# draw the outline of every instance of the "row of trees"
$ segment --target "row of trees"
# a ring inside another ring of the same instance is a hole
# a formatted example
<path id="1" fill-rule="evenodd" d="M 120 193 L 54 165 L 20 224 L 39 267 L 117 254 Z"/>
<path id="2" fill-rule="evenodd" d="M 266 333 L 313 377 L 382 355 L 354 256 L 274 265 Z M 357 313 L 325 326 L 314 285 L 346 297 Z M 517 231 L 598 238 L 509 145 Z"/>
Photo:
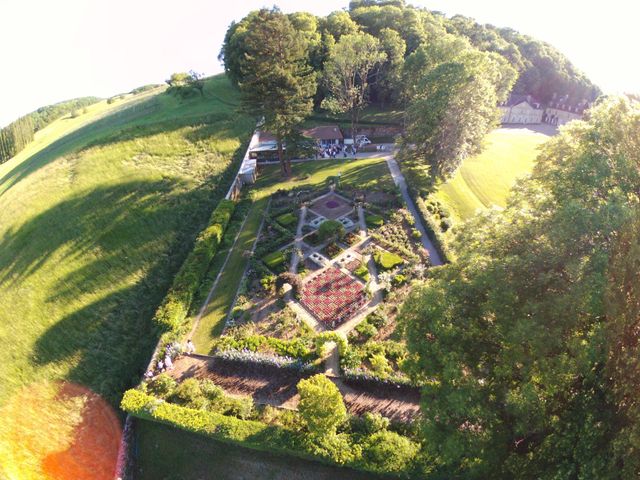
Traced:
<path id="1" fill-rule="evenodd" d="M 100 100 L 98 97 L 84 97 L 75 99 L 39 108 L 39 109 L 18 119 L 7 126 L 0 130 L 0 163 L 4 163 L 23 149 L 27 144 L 33 140 L 34 134 L 36 132 L 55 120 L 63 116 L 77 111 Z"/>
<path id="2" fill-rule="evenodd" d="M 576 479 L 580 478 L 619 479 L 640 477 L 640 288 L 640 103 L 626 98 L 609 98 L 591 110 L 589 121 L 575 123 L 547 143 L 529 180 L 517 186 L 505 211 L 484 213 L 461 227 L 455 238 L 458 261 L 434 271 L 426 285 L 413 290 L 400 315 L 411 354 L 407 366 L 411 375 L 425 384 L 422 403 L 424 447 L 437 460 L 445 476 L 471 478 Z"/>

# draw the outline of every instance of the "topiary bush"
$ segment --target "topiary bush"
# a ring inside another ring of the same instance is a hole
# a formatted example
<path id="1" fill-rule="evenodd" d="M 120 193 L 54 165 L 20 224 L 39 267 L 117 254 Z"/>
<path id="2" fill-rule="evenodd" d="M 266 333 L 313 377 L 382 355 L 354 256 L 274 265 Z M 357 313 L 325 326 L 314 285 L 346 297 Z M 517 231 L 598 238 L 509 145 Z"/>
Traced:
<path id="1" fill-rule="evenodd" d="M 322 223 L 318 229 L 318 234 L 321 241 L 335 240 L 344 236 L 345 230 L 343 224 L 336 220 L 327 220 Z"/>
<path id="2" fill-rule="evenodd" d="M 148 382 L 147 387 L 147 391 L 153 395 L 159 398 L 163 399 L 168 397 L 173 394 L 177 386 L 177 382 L 171 377 L 165 373 L 161 373 L 150 381 Z"/>
<path id="3" fill-rule="evenodd" d="M 404 263 L 404 259 L 396 254 L 386 251 L 380 250 L 376 250 L 373 254 L 374 260 L 377 266 L 383 270 L 390 270 Z"/>

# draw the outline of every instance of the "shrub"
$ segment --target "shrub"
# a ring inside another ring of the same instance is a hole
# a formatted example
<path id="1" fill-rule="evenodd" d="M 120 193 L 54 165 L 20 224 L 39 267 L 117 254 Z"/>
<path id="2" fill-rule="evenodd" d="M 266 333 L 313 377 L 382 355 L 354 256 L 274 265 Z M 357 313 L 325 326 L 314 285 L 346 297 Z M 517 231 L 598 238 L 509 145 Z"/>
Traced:
<path id="1" fill-rule="evenodd" d="M 284 263 L 286 259 L 283 251 L 278 251 L 268 254 L 262 259 L 265 264 L 271 269 L 273 269 Z"/>
<path id="2" fill-rule="evenodd" d="M 344 227 L 339 221 L 335 220 L 327 220 L 322 223 L 318 229 L 318 234 L 321 241 L 334 240 L 339 238 L 343 236 L 345 232 Z"/>
<path id="3" fill-rule="evenodd" d="M 169 398 L 169 401 L 187 407 L 197 409 L 206 409 L 208 405 L 207 399 L 203 393 L 199 381 L 194 378 L 190 378 L 181 382 L 176 388 L 173 393 Z"/>
<path id="4" fill-rule="evenodd" d="M 414 239 L 418 240 L 421 238 L 421 234 L 419 230 L 414 228 L 413 230 L 412 228 L 411 234 Z"/>
<path id="5" fill-rule="evenodd" d="M 363 429 L 365 433 L 370 435 L 382 430 L 385 430 L 389 427 L 390 423 L 389 419 L 383 416 L 379 413 L 365 412 L 362 417 L 362 421 Z"/>
<path id="6" fill-rule="evenodd" d="M 268 292 L 271 292 L 275 284 L 276 276 L 271 274 L 267 275 L 266 275 L 261 278 L 260 283 L 263 289 Z"/>
<path id="7" fill-rule="evenodd" d="M 323 374 L 317 374 L 307 379 L 299 380 L 297 387 L 300 398 L 298 409 L 311 437 L 318 439 L 329 437 L 335 434 L 337 427 L 347 419 L 347 413 L 342 396 L 336 385 Z"/>
<path id="8" fill-rule="evenodd" d="M 384 220 L 382 216 L 374 214 L 369 214 L 365 216 L 365 220 L 368 228 L 378 228 L 383 226 L 384 224 Z"/>
<path id="9" fill-rule="evenodd" d="M 353 273 L 364 281 L 367 282 L 369 281 L 370 277 L 369 271 L 366 265 L 365 264 L 361 264 Z"/>
<path id="10" fill-rule="evenodd" d="M 392 282 L 394 286 L 399 286 L 405 283 L 406 281 L 406 276 L 402 274 L 398 274 L 394 276 Z"/>
<path id="11" fill-rule="evenodd" d="M 276 218 L 276 221 L 283 226 L 286 227 L 293 225 L 297 223 L 297 219 L 295 215 L 292 212 L 288 212 L 281 215 Z"/>
<path id="12" fill-rule="evenodd" d="M 225 396 L 224 390 L 219 386 L 215 384 L 212 380 L 208 379 L 204 379 L 200 381 L 200 388 L 203 396 L 208 400 L 210 404 L 218 401 Z"/>
<path id="13" fill-rule="evenodd" d="M 365 320 L 359 324 L 355 327 L 355 331 L 363 337 L 367 339 L 374 337 L 378 332 L 377 328 L 372 324 Z"/>
<path id="14" fill-rule="evenodd" d="M 162 398 L 166 398 L 172 394 L 176 390 L 177 382 L 171 377 L 165 373 L 161 373 L 150 381 L 147 385 L 147 391 L 157 397 Z"/>
<path id="15" fill-rule="evenodd" d="M 225 408 L 224 413 L 244 420 L 252 418 L 255 413 L 255 407 L 252 398 L 248 397 L 238 398 L 233 398 L 227 397 L 224 401 Z"/>
<path id="16" fill-rule="evenodd" d="M 374 260 L 377 266 L 383 270 L 390 270 L 404 263 L 404 259 L 396 254 L 389 252 L 381 250 L 376 250 L 373 255 Z"/>
<path id="17" fill-rule="evenodd" d="M 369 436 L 364 443 L 362 455 L 363 461 L 367 467 L 380 472 L 398 473 L 408 471 L 419 450 L 418 445 L 407 438 L 396 433 L 386 430 L 381 430 Z"/>
<path id="18" fill-rule="evenodd" d="M 369 359 L 372 369 L 374 373 L 382 378 L 386 378 L 393 371 L 386 357 L 382 354 L 373 354 Z"/>

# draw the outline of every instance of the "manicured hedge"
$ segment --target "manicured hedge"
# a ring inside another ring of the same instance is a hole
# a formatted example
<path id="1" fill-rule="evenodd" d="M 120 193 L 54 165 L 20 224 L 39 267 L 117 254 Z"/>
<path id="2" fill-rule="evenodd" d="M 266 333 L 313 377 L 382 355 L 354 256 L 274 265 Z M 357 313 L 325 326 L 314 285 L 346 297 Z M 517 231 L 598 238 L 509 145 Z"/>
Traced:
<path id="1" fill-rule="evenodd" d="M 250 420 L 243 420 L 213 412 L 193 409 L 165 402 L 138 390 L 130 390 L 125 393 L 121 403 L 121 409 L 139 418 L 157 421 L 192 432 L 209 436 L 219 440 L 233 443 L 255 449 L 296 455 L 307 459 L 312 457 L 303 451 L 302 438 L 294 433 L 281 427 L 268 425 L 258 421 Z"/>
<path id="2" fill-rule="evenodd" d="M 428 210 L 424 201 L 415 191 L 413 188 L 409 187 L 408 192 L 415 204 L 419 216 L 425 228 L 429 238 L 440 255 L 444 263 L 450 262 L 453 257 L 451 251 L 448 246 L 440 226 Z"/>
<path id="3" fill-rule="evenodd" d="M 368 228 L 375 228 L 380 227 L 384 224 L 384 220 L 381 216 L 374 214 L 368 214 L 370 215 L 366 215 L 365 220 Z"/>
<path id="4" fill-rule="evenodd" d="M 390 252 L 380 250 L 376 250 L 373 255 L 374 260 L 377 266 L 384 270 L 390 270 L 404 263 L 402 257 Z"/>
<path id="5" fill-rule="evenodd" d="M 287 227 L 296 223 L 297 223 L 297 219 L 295 215 L 290 212 L 288 212 L 281 215 L 276 218 L 276 221 L 285 227 Z"/>
<path id="6" fill-rule="evenodd" d="M 163 331 L 174 331 L 182 325 L 187 315 L 193 299 L 205 275 L 210 263 L 218 248 L 235 207 L 235 202 L 222 199 L 212 214 L 208 226 L 198 235 L 193 249 L 189 254 L 178 272 L 168 293 L 154 316 L 154 324 Z"/>
<path id="7" fill-rule="evenodd" d="M 315 455 L 310 452 L 311 444 L 303 432 L 295 432 L 279 425 L 270 425 L 254 420 L 245 420 L 210 411 L 194 409 L 160 400 L 139 390 L 134 389 L 125 392 L 121 405 L 122 409 L 132 415 L 147 420 L 155 421 L 198 434 L 205 435 L 220 441 L 227 442 L 258 450 L 289 455 L 335 465 L 339 463 L 325 456 L 318 450 Z M 396 435 L 392 439 L 405 443 L 403 450 L 409 450 L 398 457 L 392 452 L 385 452 L 381 455 L 376 453 L 376 448 L 380 448 L 378 437 L 388 431 L 384 429 L 359 439 L 365 443 L 361 446 L 353 444 L 358 436 L 342 436 L 345 441 L 343 446 L 361 453 L 352 460 L 347 462 L 345 466 L 363 471 L 379 473 L 394 473 L 406 478 L 416 478 L 418 446 L 407 438 Z"/>
<path id="8" fill-rule="evenodd" d="M 283 251 L 277 251 L 267 255 L 262 259 L 265 264 L 271 269 L 273 269 L 278 266 L 285 262 L 286 259 Z"/>

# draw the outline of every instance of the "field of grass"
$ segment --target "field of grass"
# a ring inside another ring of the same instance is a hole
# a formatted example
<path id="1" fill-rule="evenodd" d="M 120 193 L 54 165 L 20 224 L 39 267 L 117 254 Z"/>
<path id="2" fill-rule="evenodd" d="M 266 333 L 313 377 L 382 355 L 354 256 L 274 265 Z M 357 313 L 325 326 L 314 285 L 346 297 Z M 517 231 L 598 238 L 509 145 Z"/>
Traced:
<path id="1" fill-rule="evenodd" d="M 341 175 L 341 184 L 345 186 L 357 186 L 361 188 L 386 187 L 394 185 L 384 160 L 371 158 L 352 161 L 326 160 L 294 164 L 292 178 L 282 179 L 279 166 L 269 166 L 263 167 L 255 187 L 253 204 L 248 214 L 247 219 L 240 233 L 237 244 L 230 252 L 229 259 L 213 292 L 212 299 L 199 323 L 193 336 L 193 341 L 197 351 L 204 354 L 210 353 L 216 338 L 221 332 L 224 325 L 224 321 L 230 309 L 249 259 L 245 252 L 250 250 L 255 239 L 268 202 L 268 197 L 278 189 L 289 189 L 302 186 L 324 187 L 327 177 Z M 216 258 L 212 263 L 216 265 Z"/>
<path id="2" fill-rule="evenodd" d="M 217 442 L 208 438 L 172 428 L 158 423 L 136 420 L 136 454 L 135 478 L 142 480 L 197 480 L 258 479 L 262 480 L 277 479 L 300 480 L 338 480 L 347 479 L 360 480 L 381 478 L 371 474 L 360 473 L 353 470 L 324 465 L 316 462 L 247 449 L 229 444 Z"/>
<path id="3" fill-rule="evenodd" d="M 549 136 L 526 129 L 501 128 L 489 133 L 486 148 L 480 155 L 467 159 L 452 179 L 439 187 L 435 196 L 446 205 L 457 220 L 464 220 L 470 217 L 479 209 L 491 208 L 493 204 L 504 208 L 510 190 L 516 179 L 531 172 L 539 147 Z"/>
<path id="4" fill-rule="evenodd" d="M 237 113 L 238 94 L 223 75 L 207 80 L 204 96 L 181 100 L 157 91 L 119 100 L 115 104 L 97 103 L 76 119 L 61 118 L 37 133 L 35 141 L 8 163 L 0 165 L 0 343 L 0 407 L 26 385 L 61 379 L 86 386 L 116 405 L 124 389 L 137 382 L 157 339 L 149 321 L 196 236 L 229 186 L 221 177 L 238 167 L 230 162 L 250 135 L 255 121 Z"/>

